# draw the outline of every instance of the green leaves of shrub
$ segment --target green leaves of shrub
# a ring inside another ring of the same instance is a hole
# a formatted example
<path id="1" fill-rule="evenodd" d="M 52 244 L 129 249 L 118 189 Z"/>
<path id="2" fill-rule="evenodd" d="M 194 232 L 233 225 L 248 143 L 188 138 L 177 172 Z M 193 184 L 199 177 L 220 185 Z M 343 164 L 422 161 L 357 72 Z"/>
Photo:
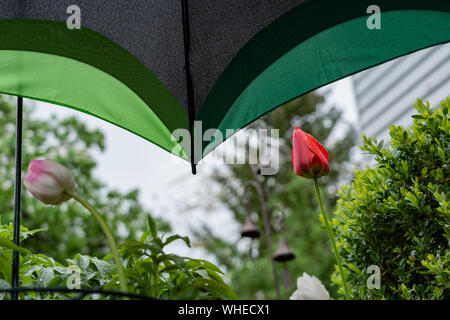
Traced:
<path id="1" fill-rule="evenodd" d="M 448 202 L 449 189 L 450 121 L 448 111 L 450 107 L 450 97 L 440 107 L 434 110 L 419 100 L 415 106 L 418 114 L 414 116 L 414 125 L 409 129 L 393 125 L 390 129 L 390 148 L 384 148 L 382 143 L 373 138 L 363 137 L 364 143 L 361 149 L 373 155 L 377 164 L 374 168 L 367 168 L 362 172 L 356 172 L 353 183 L 340 189 L 338 206 L 333 223 L 342 252 L 344 263 L 348 269 L 348 276 L 354 298 L 383 299 L 450 299 L 450 254 L 449 249 L 450 229 L 450 214 Z M 369 276 L 366 271 L 370 265 L 378 265 L 381 270 L 381 289 L 368 289 L 366 283 Z M 338 278 L 334 273 L 333 280 L 339 285 Z"/>

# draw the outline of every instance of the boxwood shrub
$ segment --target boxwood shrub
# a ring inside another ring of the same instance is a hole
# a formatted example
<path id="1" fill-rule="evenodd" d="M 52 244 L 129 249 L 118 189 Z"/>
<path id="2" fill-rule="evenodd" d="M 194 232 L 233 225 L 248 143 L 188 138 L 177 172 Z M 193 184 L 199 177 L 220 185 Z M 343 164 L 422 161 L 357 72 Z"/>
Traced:
<path id="1" fill-rule="evenodd" d="M 413 116 L 415 124 L 409 129 L 393 125 L 390 129 L 390 147 L 383 147 L 383 142 L 363 136 L 364 144 L 360 149 L 374 155 L 376 165 L 361 172 L 356 170 L 353 182 L 349 185 L 343 186 L 339 191 L 338 205 L 332 221 L 354 299 L 450 299 L 449 241 L 450 237 L 449 186 L 449 157 L 450 135 L 449 119 L 450 97 L 437 108 L 432 110 L 429 104 L 418 100 L 415 107 L 419 114 Z M 378 266 L 380 273 L 380 287 L 370 289 L 367 283 L 372 283 L 374 272 L 368 266 Z M 336 270 L 332 277 L 333 282 L 343 290 Z"/>

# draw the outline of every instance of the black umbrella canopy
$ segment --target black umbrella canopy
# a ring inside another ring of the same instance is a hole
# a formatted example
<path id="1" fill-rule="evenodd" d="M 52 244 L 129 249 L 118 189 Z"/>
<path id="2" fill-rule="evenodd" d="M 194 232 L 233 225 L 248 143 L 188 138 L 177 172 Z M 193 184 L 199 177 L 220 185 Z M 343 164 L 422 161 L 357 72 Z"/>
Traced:
<path id="1" fill-rule="evenodd" d="M 178 141 L 171 136 L 175 129 L 192 130 L 194 119 L 202 122 L 202 132 L 217 127 L 226 139 L 226 129 L 240 129 L 264 114 L 298 96 L 331 82 L 401 55 L 450 40 L 450 0 L 419 1 L 415 0 L 379 0 L 377 4 L 381 10 L 381 29 L 367 27 L 367 9 L 373 2 L 364 0 L 277 0 L 118 0 L 114 1 L 96 0 L 2 0 L 0 7 L 0 92 L 51 102 L 91 114 L 128 130 L 186 159 L 194 164 L 223 141 Z M 80 9 L 81 29 L 70 30 L 65 23 L 74 11 L 66 10 L 75 3 Z M 193 145 L 200 144 L 200 154 L 194 158 Z"/>
<path id="2" fill-rule="evenodd" d="M 148 0 L 118 0 L 114 1 L 98 0 L 56 0 L 2 0 L 0 19 L 30 19 L 66 22 L 70 15 L 66 12 L 68 7 L 75 4 L 81 9 L 81 26 L 96 32 L 117 43 L 134 56 L 154 74 L 178 101 L 183 109 L 188 113 L 188 106 L 186 90 L 183 21 L 183 2 L 188 5 L 190 25 L 191 61 L 190 65 L 195 91 L 196 110 L 197 112 L 220 74 L 243 45 L 263 28 L 305 0 L 275 1 L 271 0 L 255 1 L 218 0 L 214 1 Z M 42 34 L 43 41 L 46 35 Z"/>

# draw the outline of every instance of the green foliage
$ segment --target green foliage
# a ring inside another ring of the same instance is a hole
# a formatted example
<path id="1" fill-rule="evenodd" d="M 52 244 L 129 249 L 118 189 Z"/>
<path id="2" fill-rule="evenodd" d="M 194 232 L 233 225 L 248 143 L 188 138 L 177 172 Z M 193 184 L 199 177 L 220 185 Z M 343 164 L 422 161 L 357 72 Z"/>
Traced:
<path id="1" fill-rule="evenodd" d="M 296 125 L 311 134 L 327 148 L 330 156 L 331 174 L 321 180 L 321 185 L 327 187 L 328 194 L 327 205 L 332 209 L 335 202 L 334 193 L 338 182 L 351 172 L 349 164 L 350 149 L 354 146 L 356 134 L 352 127 L 340 127 L 342 135 L 338 138 L 334 134 L 336 127 L 342 124 L 341 113 L 335 108 L 324 109 L 322 105 L 324 98 L 316 94 L 309 94 L 296 99 L 264 116 L 250 127 L 255 128 L 278 129 L 280 140 L 280 159 L 279 170 L 276 175 L 263 177 L 254 175 L 249 165 L 237 165 L 218 168 L 212 175 L 213 183 L 220 186 L 221 192 L 212 197 L 210 190 L 215 188 L 205 188 L 209 196 L 201 195 L 202 199 L 209 198 L 212 202 L 205 208 L 208 212 L 216 209 L 217 203 L 229 210 L 235 220 L 242 226 L 247 215 L 251 214 L 254 221 L 260 229 L 264 231 L 259 200 L 254 188 L 250 187 L 245 195 L 248 205 L 244 204 L 242 187 L 249 181 L 259 179 L 264 190 L 272 225 L 272 246 L 275 253 L 280 236 L 283 235 L 296 254 L 296 259 L 286 264 L 291 276 L 290 286 L 284 290 L 281 284 L 281 276 L 283 265 L 276 263 L 282 299 L 287 299 L 296 288 L 296 279 L 304 272 L 318 276 L 333 296 L 334 290 L 328 277 L 332 272 L 334 259 L 326 230 L 322 228 L 319 219 L 319 209 L 312 182 L 294 175 L 291 161 L 292 132 Z M 275 299 L 276 295 L 264 233 L 253 244 L 252 257 L 249 253 L 250 239 L 241 239 L 237 246 L 234 241 L 220 237 L 207 226 L 203 226 L 194 230 L 195 241 L 215 256 L 219 264 L 225 267 L 231 278 L 231 285 L 242 299 L 253 299 L 258 298 Z M 277 203 L 282 205 L 286 215 L 283 229 L 276 223 L 279 212 Z"/>
<path id="2" fill-rule="evenodd" d="M 414 125 L 409 129 L 405 129 L 400 126 L 392 126 L 390 132 L 391 139 L 389 148 L 383 148 L 383 143 L 364 136 L 364 145 L 361 149 L 374 155 L 377 165 L 362 172 L 357 172 L 353 183 L 349 186 L 344 186 L 339 192 L 338 206 L 333 221 L 344 263 L 348 269 L 348 277 L 354 298 L 371 299 L 450 299 L 450 253 L 449 249 L 450 233 L 450 214 L 448 200 L 449 192 L 450 124 L 449 119 L 450 97 L 438 108 L 433 110 L 419 100 L 415 106 L 419 114 L 414 116 Z M 381 270 L 381 289 L 368 289 L 366 283 L 368 276 L 366 269 L 371 265 L 378 265 Z M 336 272 L 333 277 L 334 281 L 340 285 Z"/>
<path id="3" fill-rule="evenodd" d="M 26 174 L 28 164 L 32 159 L 43 158 L 61 163 L 69 168 L 73 173 L 79 187 L 78 193 L 83 196 L 87 195 L 90 202 L 96 209 L 105 214 L 109 224 L 118 241 L 122 242 L 126 239 L 139 237 L 146 223 L 146 218 L 150 213 L 139 201 L 139 191 L 120 192 L 109 188 L 92 174 L 96 164 L 93 151 L 104 151 L 104 137 L 100 130 L 92 130 L 74 117 L 60 119 L 54 116 L 48 121 L 39 120 L 33 117 L 34 109 L 26 102 L 24 114 L 23 147 L 23 158 L 22 177 Z M 99 236 L 102 232 L 99 225 L 92 222 L 92 217 L 86 210 L 72 201 L 57 207 L 44 205 L 35 199 L 27 192 L 23 192 L 22 201 L 22 223 L 32 229 L 46 229 L 27 241 L 27 248 L 34 252 L 42 252 L 60 261 L 79 253 L 103 257 L 108 251 L 108 244 L 106 238 Z M 10 97 L 0 95 L 0 212 L 3 223 L 12 222 L 13 216 L 13 192 L 15 136 L 15 101 Z M 169 224 L 157 218 L 158 230 L 170 231 Z M 126 230 L 125 233 L 118 230 Z"/>
<path id="4" fill-rule="evenodd" d="M 208 261 L 178 256 L 164 252 L 164 247 L 176 240 L 182 240 L 190 246 L 189 238 L 176 235 L 158 237 L 154 220 L 148 216 L 150 230 L 145 231 L 139 240 L 129 240 L 119 246 L 119 252 L 124 262 L 130 292 L 162 299 L 237 299 L 236 295 L 222 279 L 223 274 L 221 270 Z M 27 287 L 66 287 L 78 284 L 80 288 L 119 290 L 117 267 L 112 263 L 112 253 L 101 259 L 87 255 L 77 254 L 71 259 L 66 259 L 63 264 L 52 258 L 42 254 L 27 253 L 20 259 L 20 285 Z M 0 246 L 0 288 L 9 288 L 11 276 L 11 259 L 12 251 L 8 248 Z M 20 293 L 20 299 L 59 299 L 76 298 L 78 294 L 57 292 L 45 293 L 31 291 L 26 293 Z M 0 235 L 12 239 L 12 225 L 0 225 Z M 41 230 L 30 230 L 22 226 L 22 241 Z M 86 299 L 94 298 L 109 299 L 114 297 L 107 295 L 87 295 Z M 0 299 L 7 299 L 10 295 L 0 292 Z M 75 274 L 79 275 L 79 279 L 73 278 Z"/>

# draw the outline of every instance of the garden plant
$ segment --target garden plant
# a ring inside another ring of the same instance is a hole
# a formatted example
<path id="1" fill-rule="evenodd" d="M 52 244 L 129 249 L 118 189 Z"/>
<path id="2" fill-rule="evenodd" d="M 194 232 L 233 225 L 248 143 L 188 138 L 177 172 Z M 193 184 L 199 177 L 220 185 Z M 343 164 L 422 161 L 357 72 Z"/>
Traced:
<path id="1" fill-rule="evenodd" d="M 189 239 L 178 235 L 158 236 L 155 221 L 148 215 L 148 228 L 138 240 L 129 240 L 119 245 L 118 252 L 124 262 L 123 266 L 127 280 L 127 285 L 129 292 L 150 298 L 169 299 L 237 299 L 236 295 L 223 280 L 223 272 L 213 264 L 205 260 L 199 259 L 193 259 L 163 252 L 164 248 L 172 242 L 179 239 L 190 245 Z M 101 258 L 93 256 L 78 254 L 61 262 L 43 254 L 23 251 L 20 263 L 20 272 L 21 286 L 30 288 L 30 291 L 20 293 L 19 298 L 24 299 L 46 299 L 89 298 L 102 299 L 118 298 L 113 294 L 80 294 L 69 292 L 34 292 L 31 288 L 66 288 L 120 291 L 120 284 L 118 270 L 115 264 L 111 263 L 113 253 Z M 0 245 L 0 289 L 10 288 L 11 270 L 10 265 L 12 249 Z M 13 224 L 0 224 L 0 238 L 12 240 Z M 30 230 L 22 225 L 21 230 L 21 241 L 25 241 L 30 237 L 44 230 Z M 9 294 L 0 292 L 0 298 L 9 299 Z"/>
<path id="2" fill-rule="evenodd" d="M 384 142 L 363 136 L 364 144 L 361 148 L 375 157 L 376 165 L 361 171 L 356 171 L 354 181 L 349 185 L 343 186 L 339 191 L 338 207 L 332 220 L 343 262 L 347 270 L 352 299 L 450 299 L 450 210 L 449 205 L 450 179 L 449 173 L 450 167 L 450 98 L 446 98 L 438 108 L 432 109 L 429 104 L 418 100 L 415 106 L 418 114 L 414 115 L 414 125 L 410 128 L 391 126 L 389 146 L 383 148 Z M 371 288 L 366 284 L 370 274 L 366 270 L 371 266 L 379 267 L 380 288 Z M 333 281 L 343 290 L 341 279 L 334 273 Z"/>

